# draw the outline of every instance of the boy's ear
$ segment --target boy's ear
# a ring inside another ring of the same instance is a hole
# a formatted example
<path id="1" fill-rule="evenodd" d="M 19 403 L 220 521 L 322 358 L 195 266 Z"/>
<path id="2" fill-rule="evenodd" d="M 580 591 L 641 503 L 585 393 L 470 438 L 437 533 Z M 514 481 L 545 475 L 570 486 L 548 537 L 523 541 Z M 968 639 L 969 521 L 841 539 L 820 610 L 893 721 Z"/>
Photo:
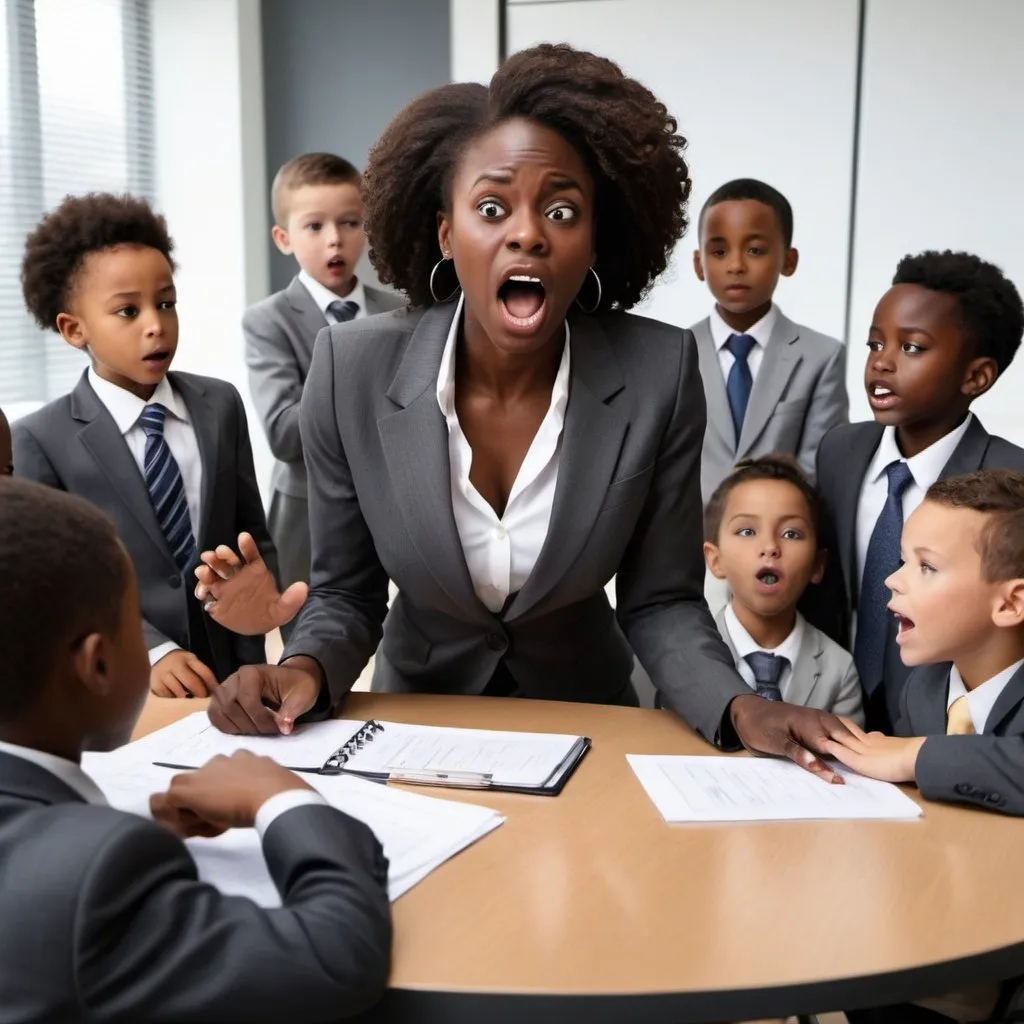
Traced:
<path id="1" fill-rule="evenodd" d="M 992 618 L 994 625 L 1001 628 L 1014 628 L 1024 624 L 1024 578 L 1007 581 L 999 587 L 1000 592 L 993 609 Z"/>
<path id="2" fill-rule="evenodd" d="M 815 584 L 821 584 L 828 562 L 828 551 L 821 547 L 816 554 L 809 582 Z"/>
<path id="3" fill-rule="evenodd" d="M 451 253 L 451 225 L 447 215 L 444 211 L 438 211 L 437 215 L 438 243 L 442 253 Z"/>
<path id="4" fill-rule="evenodd" d="M 993 385 L 998 376 L 998 368 L 995 360 L 990 357 L 980 357 L 971 361 L 966 368 L 961 389 L 962 393 L 968 396 L 973 400 L 987 392 Z"/>
<path id="5" fill-rule="evenodd" d="M 792 276 L 796 271 L 799 260 L 799 253 L 796 248 L 790 247 L 785 254 L 783 265 L 781 271 L 781 275 L 787 277 Z"/>
<path id="6" fill-rule="evenodd" d="M 58 314 L 55 322 L 58 331 L 66 342 L 76 348 L 85 349 L 87 342 L 81 320 L 72 314 L 63 312 Z"/>
<path id="7" fill-rule="evenodd" d="M 108 673 L 106 642 L 101 634 L 93 633 L 79 641 L 73 651 L 73 661 L 76 677 L 79 684 L 96 696 L 101 697 L 106 696 L 112 687 Z"/>
<path id="8" fill-rule="evenodd" d="M 693 251 L 693 264 L 695 273 L 699 281 L 704 282 L 705 278 L 700 251 L 699 249 Z"/>
<path id="9" fill-rule="evenodd" d="M 293 255 L 293 250 L 287 230 L 275 224 L 272 229 L 272 238 L 279 251 L 286 255 Z"/>
<path id="10" fill-rule="evenodd" d="M 709 542 L 705 542 L 703 546 L 703 550 L 706 566 L 715 578 L 721 580 L 725 579 L 725 574 L 722 568 L 719 548 L 716 544 Z"/>

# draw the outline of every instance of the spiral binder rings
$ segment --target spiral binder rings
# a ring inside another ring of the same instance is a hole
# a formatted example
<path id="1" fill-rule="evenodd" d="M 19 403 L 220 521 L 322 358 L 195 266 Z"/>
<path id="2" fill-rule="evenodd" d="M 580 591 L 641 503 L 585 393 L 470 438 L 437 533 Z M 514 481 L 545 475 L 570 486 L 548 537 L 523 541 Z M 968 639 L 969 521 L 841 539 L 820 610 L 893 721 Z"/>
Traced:
<path id="1" fill-rule="evenodd" d="M 332 775 L 344 773 L 348 761 L 373 740 L 377 732 L 383 731 L 384 725 L 374 720 L 369 720 L 345 744 L 330 756 L 319 771 L 319 774 Z"/>

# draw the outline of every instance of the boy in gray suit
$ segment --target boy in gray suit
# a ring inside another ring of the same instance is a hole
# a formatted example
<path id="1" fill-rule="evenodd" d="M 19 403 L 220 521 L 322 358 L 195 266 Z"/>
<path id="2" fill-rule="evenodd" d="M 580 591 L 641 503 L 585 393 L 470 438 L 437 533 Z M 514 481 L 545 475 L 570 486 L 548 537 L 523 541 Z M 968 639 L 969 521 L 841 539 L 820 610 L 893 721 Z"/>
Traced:
<path id="1" fill-rule="evenodd" d="M 335 1021 L 368 1008 L 383 993 L 389 968 L 391 933 L 386 859 L 367 826 L 324 803 L 300 778 L 267 759 L 243 752 L 173 778 L 167 792 L 151 797 L 152 821 L 113 809 L 79 763 L 83 749 L 109 750 L 127 740 L 146 696 L 149 673 L 133 566 L 110 521 L 85 500 L 27 481 L 0 477 L 0 721 L 0 1013 L 4 1021 L 221 1022 Z M 270 911 L 201 883 L 183 837 L 216 835 L 233 828 L 255 827 L 284 906 Z"/>
<path id="2" fill-rule="evenodd" d="M 772 301 L 780 276 L 791 276 L 797 267 L 799 253 L 793 246 L 793 213 L 788 200 L 774 188 L 754 179 L 740 179 L 724 184 L 711 195 L 701 210 L 698 226 L 700 248 L 693 254 L 696 276 L 707 283 L 716 303 L 709 317 L 693 325 L 707 402 L 707 424 L 702 459 L 702 492 L 705 503 L 738 461 L 780 451 L 794 456 L 813 482 L 817 447 L 828 430 L 849 418 L 842 343 L 789 320 Z"/>
<path id="3" fill-rule="evenodd" d="M 894 782 L 915 782 L 924 797 L 1015 815 L 1024 815 L 1024 482 L 1024 472 L 991 469 L 939 480 L 928 489 L 924 500 L 908 519 L 902 533 L 902 566 L 885 581 L 893 595 L 888 607 L 897 621 L 899 651 L 905 665 L 914 666 L 902 691 L 895 737 L 853 729 L 846 740 L 828 743 L 829 753 L 866 776 Z M 1017 979 L 1000 987 L 957 994 L 924 1004 L 943 1015 L 940 1020 L 1017 1020 L 1024 1007 L 1024 994 Z M 860 1022 L 902 1021 L 898 1007 L 850 1016 Z"/>
<path id="4" fill-rule="evenodd" d="M 279 554 L 279 584 L 283 588 L 296 582 L 309 582 L 310 554 L 306 475 L 299 426 L 299 405 L 317 333 L 325 326 L 398 308 L 401 298 L 364 285 L 355 275 L 365 241 L 359 171 L 343 158 L 327 153 L 310 153 L 292 159 L 279 170 L 272 185 L 273 239 L 280 252 L 295 256 L 300 271 L 287 287 L 247 309 L 242 322 L 251 393 L 276 461 L 268 525 Z"/>
<path id="5" fill-rule="evenodd" d="M 730 585 L 731 599 L 715 620 L 743 679 L 761 697 L 827 710 L 863 724 L 861 687 L 851 655 L 806 621 L 797 610 L 797 603 L 809 583 L 821 582 L 827 553 L 819 547 L 820 498 L 790 456 L 777 455 L 741 462 L 714 492 L 705 511 L 705 559 L 710 574 Z"/>

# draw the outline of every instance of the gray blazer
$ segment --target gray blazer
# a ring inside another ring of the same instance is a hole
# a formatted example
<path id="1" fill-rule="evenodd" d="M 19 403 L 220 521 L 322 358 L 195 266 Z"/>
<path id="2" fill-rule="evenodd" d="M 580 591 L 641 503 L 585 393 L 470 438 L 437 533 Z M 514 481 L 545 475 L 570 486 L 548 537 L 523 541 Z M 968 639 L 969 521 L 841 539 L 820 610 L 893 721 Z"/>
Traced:
<path id="1" fill-rule="evenodd" d="M 863 727 L 864 717 L 861 684 L 851 655 L 810 623 L 805 623 L 802 641 L 787 689 L 786 698 L 788 703 L 824 710 L 849 718 Z M 740 659 L 728 630 L 724 608 L 716 617 L 716 624 L 738 667 Z"/>
<path id="2" fill-rule="evenodd" d="M 708 423 L 704 443 L 701 477 L 704 504 L 737 462 L 779 451 L 794 455 L 810 478 L 814 478 L 816 453 L 824 435 L 833 427 L 848 420 L 848 401 L 845 379 L 844 347 L 839 341 L 788 320 L 780 311 L 755 379 L 740 437 L 736 438 L 719 357 L 712 336 L 708 317 L 691 327 L 697 342 L 707 404 Z"/>
<path id="3" fill-rule="evenodd" d="M 299 406 L 305 381 L 309 371 L 315 337 L 328 323 L 307 289 L 296 276 L 284 290 L 275 293 L 255 304 L 245 312 L 242 322 L 250 391 L 276 462 L 272 479 L 273 489 L 292 497 L 306 498 L 307 482 L 299 425 Z M 367 313 L 371 315 L 399 308 L 404 301 L 400 296 L 367 286 L 365 290 Z"/>
<path id="4" fill-rule="evenodd" d="M 390 962 L 391 925 L 386 883 L 388 865 L 374 836 L 366 826 L 331 807 L 306 805 L 283 813 L 268 829 L 263 840 L 264 857 L 285 905 L 265 911 L 246 899 L 224 896 L 197 880 L 195 865 L 185 846 L 166 829 L 146 819 L 103 806 L 91 805 L 43 767 L 0 753 L 0 858 L 5 876 L 0 895 L 0 1017 L 10 1021 L 136 1022 L 140 1023 L 333 1021 L 371 1006 L 384 991 Z"/>
<path id="5" fill-rule="evenodd" d="M 191 573 L 180 573 L 155 516 L 143 477 L 117 425 L 83 374 L 73 391 L 12 425 L 16 474 L 82 496 L 103 510 L 114 522 L 134 564 L 139 586 L 145 641 L 150 649 L 170 640 L 201 657 L 221 681 L 242 665 L 265 661 L 264 638 L 234 635 L 206 616 L 192 594 Z M 256 480 L 246 418 L 240 395 L 231 384 L 212 378 L 171 371 L 169 380 L 188 408 L 202 460 L 201 522 L 195 537 L 200 550 L 235 542 L 239 532 L 250 532 L 276 572 L 276 553 L 267 529 L 264 511 Z"/>
<path id="6" fill-rule="evenodd" d="M 373 684 L 377 690 L 480 694 L 502 658 L 522 692 L 531 697 L 611 703 L 634 700 L 630 679 L 634 651 L 665 701 L 710 741 L 731 742 L 731 730 L 719 731 L 730 699 L 748 693 L 704 603 L 699 466 L 705 411 L 692 335 L 678 328 L 618 311 L 590 317 L 571 312 L 571 379 L 550 528 L 534 571 L 501 615 L 489 612 L 473 591 L 452 510 L 447 426 L 436 397 L 436 379 L 455 308 L 452 303 L 423 310 L 399 311 L 324 329 L 318 338 L 302 404 L 302 437 L 310 473 L 311 592 L 283 656 L 310 655 L 322 664 L 334 702 L 351 687 L 382 638 Z M 617 611 L 611 610 L 603 586 L 616 575 Z M 388 613 L 388 578 L 400 593 Z"/>
<path id="7" fill-rule="evenodd" d="M 1013 815 L 1024 815 L 1024 668 L 1018 670 L 1003 690 L 990 712 L 983 734 L 972 736 L 945 736 L 949 664 L 920 666 L 910 674 L 901 696 L 901 708 L 895 731 L 902 736 L 928 736 L 916 760 L 916 781 L 922 795 L 929 799 L 968 804 Z"/>

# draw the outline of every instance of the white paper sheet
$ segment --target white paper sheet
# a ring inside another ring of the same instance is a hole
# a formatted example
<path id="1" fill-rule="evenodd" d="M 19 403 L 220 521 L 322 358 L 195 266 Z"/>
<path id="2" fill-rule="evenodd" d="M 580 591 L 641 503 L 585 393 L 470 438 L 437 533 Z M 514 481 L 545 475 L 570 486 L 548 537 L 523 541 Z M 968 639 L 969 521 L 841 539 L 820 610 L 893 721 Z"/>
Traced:
<path id="1" fill-rule="evenodd" d="M 841 767 L 835 770 L 845 778 L 845 785 L 829 785 L 791 762 L 762 758 L 733 758 L 709 756 L 670 756 L 626 755 L 629 763 L 656 808 L 667 822 L 720 822 L 827 819 L 897 820 L 921 817 L 922 808 L 895 785 L 862 777 Z"/>
<path id="2" fill-rule="evenodd" d="M 349 776 L 334 777 L 302 776 L 333 805 L 368 825 L 380 841 L 389 862 L 389 897 L 397 899 L 447 860 L 499 826 L 504 818 L 488 808 L 409 793 Z M 232 830 L 214 839 L 192 839 L 187 842 L 201 877 L 225 894 L 246 896 L 264 907 L 280 906 L 280 897 L 265 865 L 259 836 L 254 829 Z M 136 757 L 131 745 L 109 754 L 88 754 L 83 757 L 83 769 L 94 779 L 114 807 L 148 817 L 150 793 L 165 791 L 176 771 L 154 766 L 145 758 Z"/>

